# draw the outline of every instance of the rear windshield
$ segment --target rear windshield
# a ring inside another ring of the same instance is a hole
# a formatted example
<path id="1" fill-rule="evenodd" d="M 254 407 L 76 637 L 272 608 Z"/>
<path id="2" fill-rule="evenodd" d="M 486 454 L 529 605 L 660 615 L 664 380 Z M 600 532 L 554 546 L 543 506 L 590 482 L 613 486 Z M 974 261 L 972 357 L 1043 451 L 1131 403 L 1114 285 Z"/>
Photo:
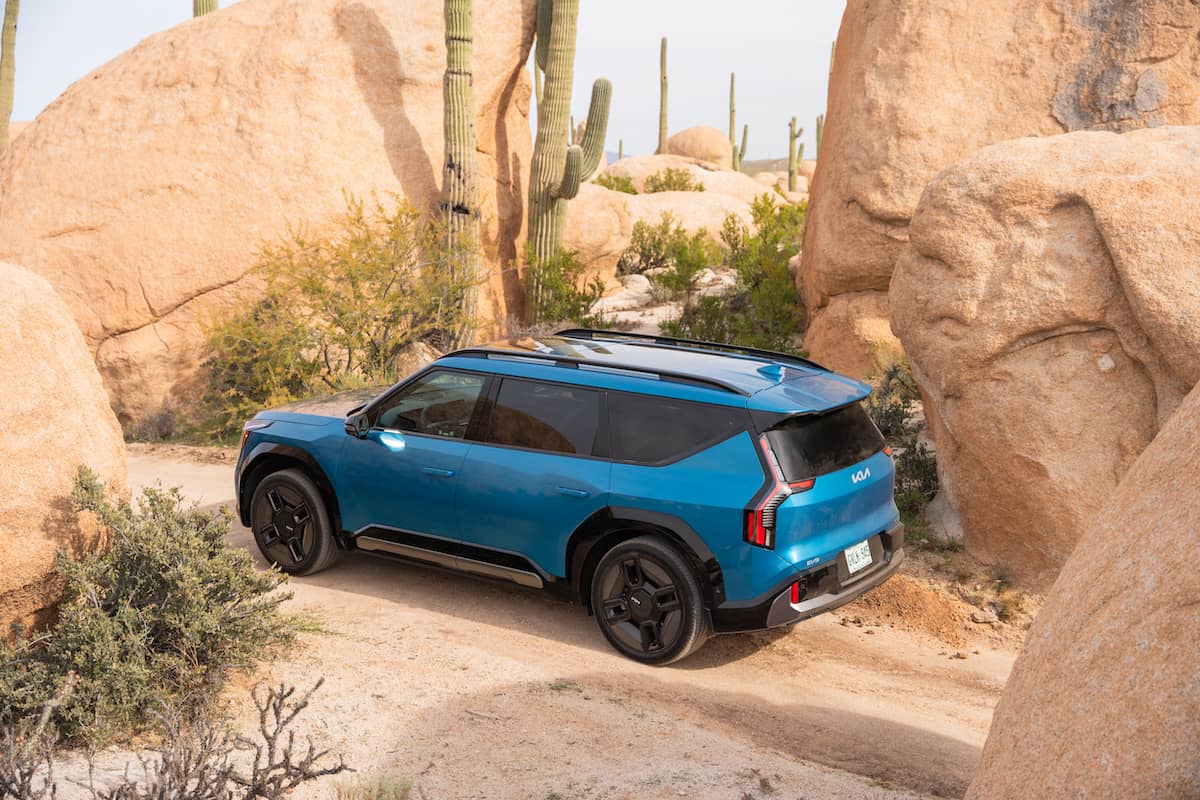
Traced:
<path id="1" fill-rule="evenodd" d="M 886 441 L 860 404 L 856 403 L 816 417 L 811 415 L 791 417 L 765 433 L 787 481 L 800 481 L 843 469 L 866 459 L 883 449 Z"/>

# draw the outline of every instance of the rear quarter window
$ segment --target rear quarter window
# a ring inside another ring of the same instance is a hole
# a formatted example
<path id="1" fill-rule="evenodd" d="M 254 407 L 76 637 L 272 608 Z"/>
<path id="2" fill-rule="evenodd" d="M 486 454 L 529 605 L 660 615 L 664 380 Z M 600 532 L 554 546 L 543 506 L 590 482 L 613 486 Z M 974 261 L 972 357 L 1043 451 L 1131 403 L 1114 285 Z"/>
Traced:
<path id="1" fill-rule="evenodd" d="M 886 441 L 860 404 L 854 404 L 820 415 L 801 415 L 788 418 L 767 431 L 766 436 L 784 474 L 787 481 L 801 481 L 849 467 L 870 457 L 884 448 Z"/>
<path id="2" fill-rule="evenodd" d="M 650 396 L 609 393 L 609 416 L 612 456 L 617 461 L 651 465 L 667 463 L 684 458 L 726 440 L 747 428 L 748 414 L 744 409 L 708 405 Z"/>

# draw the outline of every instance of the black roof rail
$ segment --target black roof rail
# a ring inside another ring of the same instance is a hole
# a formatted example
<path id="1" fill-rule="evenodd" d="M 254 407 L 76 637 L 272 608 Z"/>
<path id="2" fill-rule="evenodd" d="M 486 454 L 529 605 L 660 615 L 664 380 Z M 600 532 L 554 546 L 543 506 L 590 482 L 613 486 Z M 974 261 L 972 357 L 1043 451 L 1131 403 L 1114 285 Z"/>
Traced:
<path id="1" fill-rule="evenodd" d="M 514 351 L 498 348 L 472 347 L 450 353 L 449 356 L 473 358 L 490 358 L 513 361 L 545 361 L 558 367 L 603 372 L 618 372 L 639 374 L 675 383 L 690 384 L 748 397 L 750 393 L 730 383 L 712 378 L 665 370 L 653 369 L 638 365 L 589 361 L 575 357 L 552 353 Z"/>
<path id="2" fill-rule="evenodd" d="M 796 365 L 818 369 L 824 371 L 831 371 L 817 363 L 802 357 L 768 350 L 728 344 L 655 335 L 577 328 L 558 331 L 555 335 L 560 337 L 590 340 L 604 339 L 625 342 L 630 344 L 654 347 L 702 350 L 767 359 L 778 363 Z"/>

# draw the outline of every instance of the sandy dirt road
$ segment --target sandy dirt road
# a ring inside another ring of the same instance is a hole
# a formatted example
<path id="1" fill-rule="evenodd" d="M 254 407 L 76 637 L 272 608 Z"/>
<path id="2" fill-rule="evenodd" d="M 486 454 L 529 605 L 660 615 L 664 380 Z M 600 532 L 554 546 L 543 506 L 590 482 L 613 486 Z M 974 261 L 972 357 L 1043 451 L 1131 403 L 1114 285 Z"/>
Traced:
<path id="1" fill-rule="evenodd" d="M 975 768 L 994 706 L 1016 654 L 984 647 L 965 661 L 948 658 L 946 644 L 898 629 L 843 626 L 837 612 L 781 632 L 719 637 L 683 664 L 663 669 L 643 667 L 614 654 L 584 610 L 528 590 L 351 553 L 326 573 L 291 581 L 292 607 L 318 617 L 329 632 L 310 636 L 288 660 L 267 665 L 261 677 L 307 686 L 323 676 L 326 682 L 308 715 L 317 741 L 344 755 L 360 774 L 386 773 L 412 780 L 415 798 L 732 798 L 871 798 L 961 796 Z M 232 502 L 232 465 L 198 462 L 161 449 L 134 446 L 129 459 L 133 488 L 161 481 L 207 507 Z M 249 532 L 235 524 L 233 542 L 257 555 Z M 302 798 L 331 796 L 328 785 L 304 787 Z"/>

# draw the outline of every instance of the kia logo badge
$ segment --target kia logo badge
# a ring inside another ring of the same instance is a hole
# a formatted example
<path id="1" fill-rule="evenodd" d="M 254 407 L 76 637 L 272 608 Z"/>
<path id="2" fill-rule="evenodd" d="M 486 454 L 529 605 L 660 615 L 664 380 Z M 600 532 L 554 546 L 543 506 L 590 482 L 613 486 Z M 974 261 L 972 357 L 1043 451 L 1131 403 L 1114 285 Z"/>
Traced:
<path id="1" fill-rule="evenodd" d="M 866 468 L 858 471 L 851 476 L 853 484 L 857 484 L 871 477 L 871 472 L 869 468 Z"/>

